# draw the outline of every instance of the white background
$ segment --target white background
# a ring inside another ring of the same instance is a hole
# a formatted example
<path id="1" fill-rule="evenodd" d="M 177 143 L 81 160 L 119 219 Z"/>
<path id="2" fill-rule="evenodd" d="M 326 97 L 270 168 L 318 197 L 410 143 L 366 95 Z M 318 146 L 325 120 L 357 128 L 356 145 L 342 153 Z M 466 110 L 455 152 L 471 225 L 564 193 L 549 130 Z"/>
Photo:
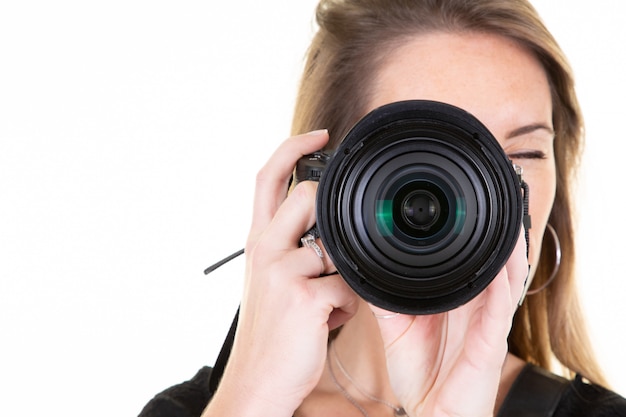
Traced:
<path id="1" fill-rule="evenodd" d="M 0 415 L 133 416 L 155 394 L 170 385 L 190 378 L 200 366 L 213 363 L 238 302 L 243 265 L 242 258 L 205 278 L 203 268 L 243 246 L 248 226 L 254 175 L 276 145 L 288 136 L 297 79 L 313 28 L 312 18 L 315 0 L 246 1 L 230 2 L 117 0 L 105 2 L 4 0 L 0 6 Z M 536 0 L 535 4 L 573 62 L 588 126 L 588 146 L 580 200 L 580 288 L 599 356 L 616 389 L 626 394 L 625 278 L 623 256 L 626 221 L 623 209 L 624 170 L 621 165 L 626 137 L 623 113 L 626 33 L 623 1 L 576 1 Z"/>

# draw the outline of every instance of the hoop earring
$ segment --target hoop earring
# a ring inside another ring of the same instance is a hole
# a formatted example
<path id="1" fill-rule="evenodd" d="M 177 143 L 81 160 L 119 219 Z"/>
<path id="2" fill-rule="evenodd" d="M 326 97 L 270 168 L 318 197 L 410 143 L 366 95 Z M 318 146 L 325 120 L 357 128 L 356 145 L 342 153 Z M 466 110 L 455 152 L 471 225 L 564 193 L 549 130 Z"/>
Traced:
<path id="1" fill-rule="evenodd" d="M 561 250 L 560 241 L 558 236 L 554 228 L 548 223 L 546 226 L 546 230 L 550 231 L 553 241 L 555 249 L 555 263 L 552 271 L 549 277 L 539 288 L 527 291 L 527 295 L 533 295 L 538 293 L 542 291 L 550 285 L 555 278 L 559 270 L 561 262 Z"/>

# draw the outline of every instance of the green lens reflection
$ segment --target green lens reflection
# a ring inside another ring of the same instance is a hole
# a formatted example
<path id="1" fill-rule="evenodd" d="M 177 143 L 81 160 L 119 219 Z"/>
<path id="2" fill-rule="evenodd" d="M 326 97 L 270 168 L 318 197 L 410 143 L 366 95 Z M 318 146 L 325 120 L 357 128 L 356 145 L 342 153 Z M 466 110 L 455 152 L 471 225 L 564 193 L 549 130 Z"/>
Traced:
<path id="1" fill-rule="evenodd" d="M 383 236 L 393 236 L 393 200 L 377 200 L 376 205 L 376 221 L 379 233 Z"/>
<path id="2" fill-rule="evenodd" d="M 394 235 L 394 230 L 395 228 L 393 214 L 393 200 L 377 200 L 375 213 L 377 228 L 381 236 L 389 237 Z M 464 226 L 467 214 L 465 198 L 459 197 L 456 199 L 455 210 L 455 217 L 451 219 L 454 223 L 453 235 L 459 235 Z"/>
<path id="3" fill-rule="evenodd" d="M 456 214 L 455 219 L 456 223 L 454 233 L 456 235 L 460 234 L 463 227 L 464 226 L 467 213 L 466 206 L 466 202 L 464 198 L 458 197 L 456 200 Z"/>

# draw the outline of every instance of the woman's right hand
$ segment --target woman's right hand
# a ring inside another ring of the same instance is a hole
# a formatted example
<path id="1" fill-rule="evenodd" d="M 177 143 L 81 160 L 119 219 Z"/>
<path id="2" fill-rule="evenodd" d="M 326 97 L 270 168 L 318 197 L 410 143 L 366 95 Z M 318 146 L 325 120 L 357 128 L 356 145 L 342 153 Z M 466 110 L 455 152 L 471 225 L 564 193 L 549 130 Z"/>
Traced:
<path id="1" fill-rule="evenodd" d="M 255 415 L 290 416 L 318 383 L 324 368 L 329 331 L 345 323 L 357 311 L 358 298 L 337 273 L 321 277 L 336 270 L 326 255 L 322 261 L 311 248 L 299 247 L 300 239 L 315 223 L 315 198 L 317 183 L 306 181 L 298 185 L 288 195 L 288 184 L 295 165 L 302 156 L 323 148 L 328 140 L 327 131 L 317 131 L 287 139 L 275 152 L 257 176 L 252 223 L 246 247 L 246 276 L 237 332 L 230 358 L 218 390 L 202 416 L 223 415 L 251 416 Z"/>

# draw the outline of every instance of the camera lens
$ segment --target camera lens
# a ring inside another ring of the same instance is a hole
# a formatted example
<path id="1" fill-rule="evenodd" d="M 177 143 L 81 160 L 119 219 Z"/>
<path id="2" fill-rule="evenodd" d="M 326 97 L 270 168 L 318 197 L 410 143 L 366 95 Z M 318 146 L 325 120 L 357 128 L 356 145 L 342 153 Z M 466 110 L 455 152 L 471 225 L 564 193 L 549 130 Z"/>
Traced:
<path id="1" fill-rule="evenodd" d="M 402 199 L 402 203 L 396 205 L 400 206 L 402 225 L 405 226 L 405 231 L 407 225 L 411 228 L 418 231 L 430 233 L 431 228 L 435 225 L 440 216 L 441 206 L 438 198 L 430 192 L 422 189 L 418 189 L 410 192 L 410 194 Z M 394 199 L 394 205 L 397 203 Z"/>
<path id="2" fill-rule="evenodd" d="M 520 185 L 512 165 L 491 133 L 469 113 L 450 105 L 429 101 L 406 101 L 387 105 L 373 111 L 356 124 L 330 159 L 320 179 L 316 209 L 318 230 L 328 253 L 343 278 L 364 299 L 384 309 L 412 314 L 429 314 L 450 310 L 467 302 L 483 290 L 505 264 L 513 249 L 520 231 L 523 209 Z"/>
<path id="3" fill-rule="evenodd" d="M 430 181 L 419 180 L 412 181 L 402 186 L 392 200 L 393 220 L 396 228 L 410 238 L 427 238 L 437 234 L 448 221 L 449 209 L 448 200 L 442 190 Z"/>
<path id="4" fill-rule="evenodd" d="M 440 179 L 424 172 L 416 172 L 406 175 L 401 175 L 399 179 L 389 179 L 381 184 L 375 205 L 376 229 L 379 235 L 385 238 L 387 242 L 398 247 L 406 246 L 409 251 L 411 246 L 416 245 L 422 247 L 445 237 L 457 221 L 456 216 L 464 216 L 463 212 L 455 210 L 457 197 L 451 188 Z M 364 213 L 365 218 L 369 218 L 368 213 Z"/>
<path id="5" fill-rule="evenodd" d="M 345 232 L 354 231 L 353 242 L 357 242 L 374 265 L 386 264 L 386 269 L 379 272 L 383 283 L 387 273 L 407 274 L 407 266 L 418 265 L 422 270 L 410 273 L 435 274 L 440 273 L 433 269 L 454 257 L 453 262 L 461 262 L 460 251 L 467 242 L 476 224 L 474 220 L 478 203 L 472 182 L 458 165 L 451 161 L 453 154 L 442 158 L 441 151 L 452 151 L 442 144 L 433 145 L 425 141 L 418 148 L 401 140 L 391 145 L 365 165 L 361 173 L 354 178 L 355 191 L 361 198 L 353 198 L 350 219 L 362 219 Z M 468 203 L 472 218 L 467 219 Z M 422 269 L 430 265 L 431 270 Z"/>

